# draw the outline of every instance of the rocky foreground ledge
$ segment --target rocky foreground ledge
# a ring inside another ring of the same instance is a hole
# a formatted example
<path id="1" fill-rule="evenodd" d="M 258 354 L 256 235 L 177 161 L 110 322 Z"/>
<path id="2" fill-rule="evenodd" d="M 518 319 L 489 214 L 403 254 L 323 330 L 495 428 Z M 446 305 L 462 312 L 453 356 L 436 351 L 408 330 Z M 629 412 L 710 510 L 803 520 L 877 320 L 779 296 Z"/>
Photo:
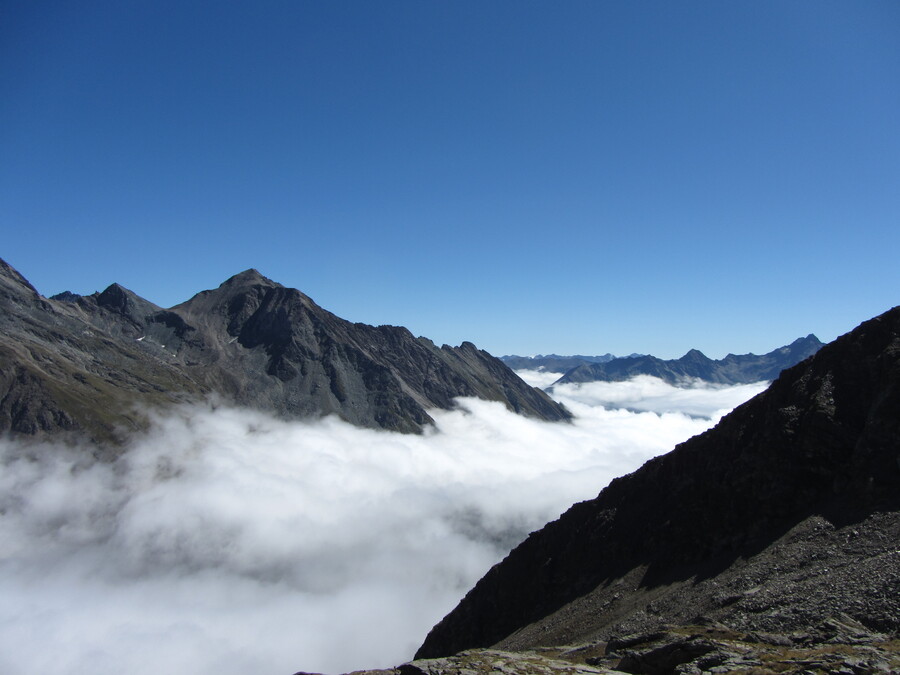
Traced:
<path id="1" fill-rule="evenodd" d="M 517 651 L 482 649 L 468 650 L 447 658 L 416 660 L 392 669 L 358 671 L 350 675 L 478 675 L 492 673 L 512 675 L 613 675 L 624 673 L 635 675 L 700 675 L 719 673 L 741 673 L 747 675 L 792 675 L 827 673 L 844 675 L 893 674 L 900 673 L 900 637 L 870 631 L 850 617 L 844 615 L 827 619 L 813 629 L 789 633 L 738 632 L 721 624 L 671 627 L 650 633 L 633 635 L 580 645 Z"/>

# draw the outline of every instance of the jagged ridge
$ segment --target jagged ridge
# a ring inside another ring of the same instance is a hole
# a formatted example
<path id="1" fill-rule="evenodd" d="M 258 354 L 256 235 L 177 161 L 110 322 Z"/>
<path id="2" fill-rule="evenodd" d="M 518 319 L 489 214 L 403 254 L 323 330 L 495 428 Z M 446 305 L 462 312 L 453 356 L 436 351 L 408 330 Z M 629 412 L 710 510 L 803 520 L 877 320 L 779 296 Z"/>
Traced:
<path id="1" fill-rule="evenodd" d="M 813 355 L 821 348 L 822 344 L 815 335 L 811 334 L 761 356 L 753 354 L 736 355 L 730 354 L 719 360 L 710 359 L 698 350 L 692 349 L 679 359 L 665 360 L 649 355 L 644 355 L 616 358 L 602 362 L 580 363 L 570 369 L 554 384 L 581 383 L 596 381 L 623 381 L 639 375 L 650 375 L 676 385 L 695 378 L 718 384 L 743 384 L 776 379 L 781 371 L 796 364 Z"/>
<path id="2" fill-rule="evenodd" d="M 415 338 L 406 328 L 351 323 L 325 311 L 300 291 L 277 284 L 254 270 L 245 271 L 171 309 L 163 309 L 117 284 L 89 296 L 65 293 L 46 300 L 15 270 L 0 260 L 0 366 L 0 429 L 26 434 L 66 431 L 86 432 L 96 440 L 113 440 L 145 423 L 141 410 L 216 394 L 226 402 L 265 410 L 291 419 L 333 414 L 360 426 L 416 433 L 432 422 L 427 409 L 452 407 L 454 397 L 473 396 L 502 402 L 512 411 L 557 422 L 571 415 L 542 392 L 527 385 L 498 360 L 467 342 L 457 347 L 437 347 L 427 338 Z"/>

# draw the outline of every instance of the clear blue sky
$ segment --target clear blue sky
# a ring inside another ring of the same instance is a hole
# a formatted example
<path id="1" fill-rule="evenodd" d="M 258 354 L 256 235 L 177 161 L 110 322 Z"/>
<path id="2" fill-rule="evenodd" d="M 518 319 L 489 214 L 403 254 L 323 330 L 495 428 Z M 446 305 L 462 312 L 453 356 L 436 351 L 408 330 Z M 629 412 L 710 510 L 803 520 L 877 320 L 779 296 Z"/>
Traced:
<path id="1" fill-rule="evenodd" d="M 323 307 L 356 322 L 401 324 L 442 344 L 470 340 L 495 354 L 644 352 L 675 358 L 693 346 L 716 358 L 730 352 L 763 352 L 812 331 L 826 341 L 900 302 L 900 2 L 468 2 L 174 2 L 6 0 L 0 9 L 0 254 L 47 296 L 65 289 L 87 294 L 116 281 L 162 306 L 174 305 L 248 267 L 307 293 Z"/>

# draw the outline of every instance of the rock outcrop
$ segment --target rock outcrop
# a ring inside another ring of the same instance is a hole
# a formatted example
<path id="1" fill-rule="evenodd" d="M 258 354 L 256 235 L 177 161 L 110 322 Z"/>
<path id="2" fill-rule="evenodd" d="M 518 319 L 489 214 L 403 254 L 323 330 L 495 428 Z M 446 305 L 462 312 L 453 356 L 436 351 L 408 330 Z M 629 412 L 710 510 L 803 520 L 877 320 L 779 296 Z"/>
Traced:
<path id="1" fill-rule="evenodd" d="M 629 634 L 663 630 L 666 626 L 714 623 L 745 633 L 807 633 L 830 617 L 841 616 L 868 631 L 896 636 L 900 623 L 900 306 L 864 324 L 821 349 L 813 358 L 783 372 L 768 390 L 734 410 L 715 427 L 610 484 L 594 499 L 577 505 L 531 536 L 484 576 L 453 611 L 432 630 L 417 654 L 418 659 L 446 658 L 475 647 L 519 651 L 551 646 L 607 642 Z M 676 672 L 633 667 L 627 672 Z"/>
<path id="2" fill-rule="evenodd" d="M 306 418 L 334 414 L 356 425 L 417 433 L 432 422 L 428 409 L 453 407 L 454 397 L 471 396 L 503 402 L 510 410 L 544 420 L 565 421 L 571 415 L 541 391 L 526 384 L 497 359 L 467 342 L 457 347 L 439 346 L 400 327 L 351 323 L 327 312 L 298 290 L 283 287 L 252 269 L 232 277 L 215 290 L 204 291 L 179 306 L 164 310 L 117 284 L 86 297 L 66 292 L 47 300 L 10 266 L 0 260 L 0 431 L 31 435 L 64 431 L 84 433 L 99 441 L 113 441 L 144 424 L 146 409 L 213 396 L 224 402 L 268 411 L 286 418 Z"/>
<path id="3" fill-rule="evenodd" d="M 773 380 L 785 369 L 795 365 L 816 353 L 823 345 L 815 335 L 811 334 L 763 355 L 748 354 L 740 355 L 729 354 L 721 360 L 710 359 L 698 350 L 692 349 L 679 359 L 664 360 L 648 355 L 644 355 L 616 358 L 602 362 L 582 363 L 570 369 L 554 384 L 579 383 L 598 381 L 623 381 L 639 375 L 650 375 L 676 385 L 695 379 L 718 384 L 741 384 Z"/>
<path id="4" fill-rule="evenodd" d="M 392 669 L 359 671 L 353 675 L 473 675 L 499 673 L 522 675 L 620 675 L 625 673 L 637 675 L 697 675 L 716 673 L 807 675 L 811 673 L 839 673 L 843 675 L 865 675 L 900 672 L 900 640 L 893 636 L 871 631 L 845 615 L 824 620 L 809 630 L 786 633 L 746 632 L 734 630 L 720 624 L 669 626 L 655 631 L 617 636 L 605 641 L 522 650 L 480 649 L 467 650 L 449 657 L 416 660 Z"/>

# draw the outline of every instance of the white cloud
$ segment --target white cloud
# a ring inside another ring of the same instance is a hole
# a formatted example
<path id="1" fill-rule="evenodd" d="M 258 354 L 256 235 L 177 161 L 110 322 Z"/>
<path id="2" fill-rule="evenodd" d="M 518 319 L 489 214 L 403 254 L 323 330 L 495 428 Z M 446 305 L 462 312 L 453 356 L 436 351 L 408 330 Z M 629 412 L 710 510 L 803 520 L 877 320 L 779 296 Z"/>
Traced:
<path id="1" fill-rule="evenodd" d="M 671 385 L 658 378 L 646 375 L 641 375 L 624 382 L 592 382 L 580 384 L 563 384 L 553 387 L 552 396 L 570 406 L 621 408 L 637 412 L 676 413 L 717 421 L 720 417 L 738 405 L 766 389 L 769 382 L 761 382 L 732 386 L 712 384 L 697 379 L 681 387 Z"/>
<path id="2" fill-rule="evenodd" d="M 509 413 L 501 404 L 463 398 L 457 411 L 433 411 L 438 428 L 420 437 L 359 429 L 330 418 L 314 423 L 285 423 L 257 413 L 221 408 L 187 408 L 161 419 L 114 464 L 89 463 L 87 449 L 0 442 L 0 672 L 12 675 L 48 671 L 59 673 L 289 673 L 298 670 L 337 672 L 394 665 L 410 658 L 427 632 L 483 573 L 528 532 L 555 517 L 574 502 L 595 496 L 606 483 L 712 424 L 680 413 L 638 413 L 596 405 L 615 396 L 615 386 L 604 393 L 581 387 L 556 394 L 578 415 L 572 424 L 541 423 Z M 731 390 L 713 392 L 732 405 Z M 636 393 L 623 397 L 634 409 Z M 703 405 L 685 404 L 695 414 Z M 722 408 L 708 400 L 704 409 Z"/>
<path id="3" fill-rule="evenodd" d="M 546 371 L 542 369 L 521 369 L 514 372 L 529 385 L 543 389 L 547 388 L 559 379 L 564 374 L 556 372 Z"/>

